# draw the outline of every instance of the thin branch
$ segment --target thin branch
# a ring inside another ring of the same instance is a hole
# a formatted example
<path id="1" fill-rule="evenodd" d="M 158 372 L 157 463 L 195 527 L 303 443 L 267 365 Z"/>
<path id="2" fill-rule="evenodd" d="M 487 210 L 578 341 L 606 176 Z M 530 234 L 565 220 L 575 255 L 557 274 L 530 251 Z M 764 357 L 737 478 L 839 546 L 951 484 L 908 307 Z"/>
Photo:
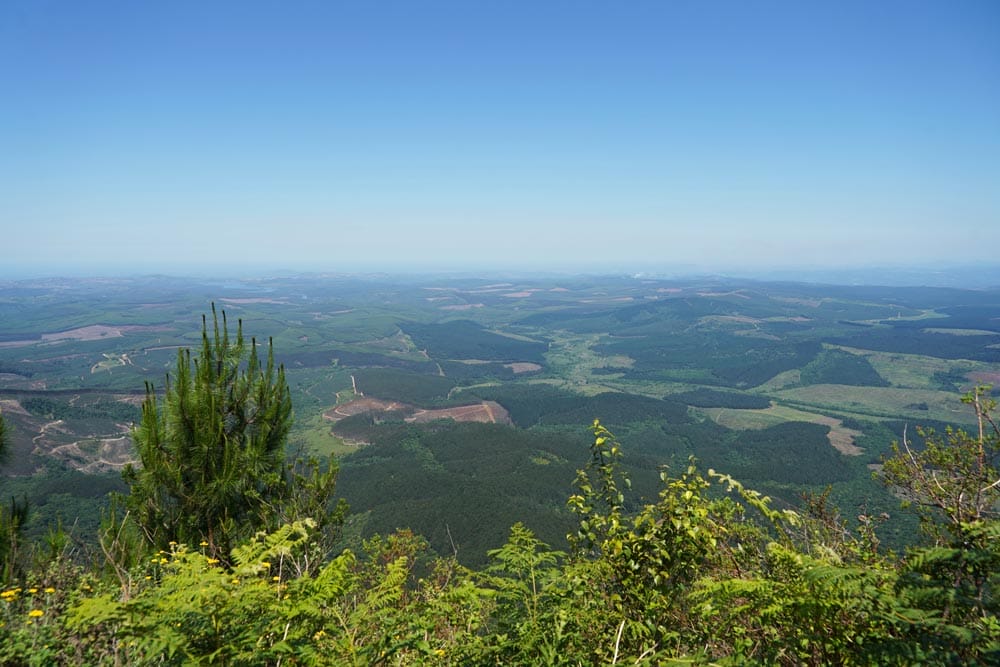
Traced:
<path id="1" fill-rule="evenodd" d="M 989 490 L 995 487 L 1000 486 L 1000 478 L 997 479 L 997 480 L 987 486 L 983 488 L 979 491 L 980 494 L 984 493 Z"/>
<path id="2" fill-rule="evenodd" d="M 458 549 L 453 540 L 448 524 L 446 522 L 446 531 L 453 553 L 454 557 L 457 558 L 458 553 Z"/>
<path id="3" fill-rule="evenodd" d="M 619 652 L 619 647 L 624 628 L 625 622 L 626 622 L 624 618 L 618 628 L 616 639 L 612 664 L 617 664 L 618 660 Z"/>

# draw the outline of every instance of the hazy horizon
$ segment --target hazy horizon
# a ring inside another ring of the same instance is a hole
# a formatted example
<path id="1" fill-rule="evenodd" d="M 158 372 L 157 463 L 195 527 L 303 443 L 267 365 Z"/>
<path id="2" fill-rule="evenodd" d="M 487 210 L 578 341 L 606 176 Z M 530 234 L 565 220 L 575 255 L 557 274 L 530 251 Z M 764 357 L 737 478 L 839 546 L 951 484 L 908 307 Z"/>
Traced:
<path id="1" fill-rule="evenodd" d="M 1000 262 L 938 265 L 903 264 L 892 266 L 879 265 L 844 267 L 780 267 L 755 269 L 746 267 L 700 267 L 692 265 L 608 265 L 601 270 L 589 267 L 479 266 L 437 266 L 350 265 L 337 267 L 262 265 L 222 265 L 141 267 L 117 265 L 104 271 L 92 266 L 37 267 L 29 271 L 5 265 L 0 267 L 0 283 L 31 283 L 65 280 L 121 280 L 159 278 L 199 281 L 265 281 L 290 277 L 314 279 L 330 276 L 359 279 L 384 277 L 393 280 L 421 280 L 433 278 L 531 280 L 572 279 L 610 276 L 679 281 L 710 279 L 772 283 L 786 282 L 854 286 L 916 287 L 944 287 L 968 289 L 1000 288 Z"/>
<path id="2" fill-rule="evenodd" d="M 690 273 L 866 270 L 871 267 L 948 266 L 993 262 L 1000 235 L 1000 6 L 993 2 L 845 2 L 832 5 L 790 2 L 482 3 L 227 3 L 111 4 L 6 2 L 0 9 L 0 82 L 7 98 L 0 110 L 0 214 L 3 275 L 158 273 L 269 267 L 309 271 L 522 271 L 625 272 L 685 270 Z"/>

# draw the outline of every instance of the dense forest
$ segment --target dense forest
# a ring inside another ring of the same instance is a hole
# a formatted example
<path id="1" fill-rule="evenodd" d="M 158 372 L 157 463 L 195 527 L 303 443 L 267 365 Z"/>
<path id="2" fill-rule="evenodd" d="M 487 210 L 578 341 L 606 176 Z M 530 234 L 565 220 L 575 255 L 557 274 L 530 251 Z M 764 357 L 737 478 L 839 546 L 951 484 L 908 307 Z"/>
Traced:
<path id="1" fill-rule="evenodd" d="M 1000 664 L 1000 634 L 995 593 L 1000 571 L 999 473 L 1000 437 L 988 388 L 978 387 L 964 397 L 976 428 L 903 433 L 880 465 L 879 479 L 920 518 L 924 538 L 902 551 L 887 549 L 881 538 L 897 519 L 885 512 L 843 517 L 826 492 L 807 494 L 795 510 L 752 487 L 776 477 L 758 462 L 771 460 L 791 482 L 825 484 L 851 474 L 816 423 L 787 423 L 754 432 L 701 461 L 677 457 L 656 472 L 629 459 L 629 443 L 595 420 L 589 439 L 589 462 L 573 472 L 574 439 L 560 428 L 598 408 L 642 442 L 656 436 L 633 426 L 638 421 L 675 420 L 678 430 L 698 425 L 677 401 L 597 392 L 582 409 L 554 389 L 542 404 L 505 395 L 514 422 L 533 427 L 525 432 L 497 424 L 434 424 L 428 429 L 360 414 L 336 426 L 370 441 L 348 465 L 360 469 L 379 461 L 392 463 L 379 471 L 388 488 L 361 488 L 371 530 L 363 536 L 336 487 L 340 471 L 334 460 L 286 459 L 292 417 L 289 387 L 272 349 L 243 339 L 241 324 L 233 335 L 224 318 L 207 321 L 196 353 L 181 349 L 164 393 L 149 386 L 133 436 L 141 465 L 125 468 L 126 493 L 116 493 L 97 531 L 96 550 L 84 553 L 59 524 L 34 543 L 24 535 L 28 503 L 14 498 L 0 511 L 0 562 L 3 578 L 0 662 L 7 664 L 218 664 L 222 665 L 517 664 Z M 497 495 L 521 496 L 518 485 L 526 470 L 549 475 L 544 510 L 505 503 L 513 512 L 469 520 L 501 527 L 507 539 L 472 568 L 446 549 L 429 547 L 468 527 L 444 525 L 443 534 L 427 535 L 372 520 L 380 491 L 395 504 L 387 515 L 434 516 L 424 480 L 453 485 L 452 497 L 485 509 Z M 868 374 L 867 368 L 837 354 L 818 357 L 814 373 Z M 745 401 L 737 392 L 708 390 L 687 397 L 701 403 L 724 405 Z M 538 534 L 566 530 L 566 549 L 554 548 Z M 444 381 L 422 398 L 433 404 L 448 394 Z M 86 418 L 111 406 L 99 403 L 67 417 Z M 395 369 L 366 377 L 374 383 L 409 372 Z M 485 478 L 476 456 L 488 456 L 495 476 Z M 69 408 L 38 402 L 32 408 L 55 413 Z M 518 515 L 550 518 L 530 528 Z M 474 388 L 481 398 L 498 398 L 497 389 Z M 791 449 L 817 464 L 797 465 Z M 0 419 L 0 451 L 8 436 Z"/>

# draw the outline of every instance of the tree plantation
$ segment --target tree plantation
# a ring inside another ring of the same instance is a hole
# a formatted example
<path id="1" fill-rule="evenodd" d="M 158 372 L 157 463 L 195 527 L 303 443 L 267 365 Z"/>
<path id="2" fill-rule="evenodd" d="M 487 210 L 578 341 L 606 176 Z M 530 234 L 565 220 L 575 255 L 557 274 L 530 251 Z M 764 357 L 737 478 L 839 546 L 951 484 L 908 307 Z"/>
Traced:
<path id="1" fill-rule="evenodd" d="M 999 470 L 1000 437 L 988 388 L 979 386 L 963 399 L 974 414 L 974 428 L 907 433 L 877 474 L 902 502 L 919 512 L 923 540 L 899 553 L 886 549 L 879 538 L 897 518 L 886 514 L 843 517 L 825 492 L 809 495 L 796 510 L 778 503 L 726 471 L 709 469 L 693 459 L 660 469 L 655 495 L 637 499 L 625 460 L 628 447 L 599 421 L 593 421 L 589 461 L 563 493 L 569 523 L 568 550 L 554 549 L 516 517 L 505 527 L 506 541 L 474 569 L 429 548 L 426 537 L 407 529 L 381 532 L 367 539 L 348 539 L 349 514 L 334 492 L 338 469 L 332 461 L 286 460 L 286 440 L 293 416 L 288 387 L 270 345 L 261 363 L 256 340 L 244 341 L 241 322 L 232 337 L 224 313 L 220 321 L 213 310 L 212 322 L 204 321 L 198 354 L 181 349 L 163 394 L 149 384 L 134 438 L 140 462 L 123 473 L 129 492 L 117 496 L 105 514 L 94 552 L 82 553 L 57 524 L 43 541 L 28 546 L 23 535 L 25 505 L 14 498 L 0 512 L 0 553 L 4 583 L 0 608 L 0 662 L 7 664 L 393 665 L 968 664 L 1000 664 L 1000 632 L 995 594 L 1000 572 Z M 611 411 L 643 411 L 670 417 L 676 404 L 650 400 L 633 403 L 610 401 Z M 708 403 L 740 400 L 736 393 L 701 391 L 696 400 Z M 416 461 L 427 461 L 427 445 L 415 438 L 410 446 Z M 535 420 L 527 401 L 511 411 L 515 420 Z M 827 355 L 816 373 L 829 373 L 837 355 Z M 747 446 L 768 450 L 763 432 Z M 8 437 L 0 420 L 0 448 Z"/>

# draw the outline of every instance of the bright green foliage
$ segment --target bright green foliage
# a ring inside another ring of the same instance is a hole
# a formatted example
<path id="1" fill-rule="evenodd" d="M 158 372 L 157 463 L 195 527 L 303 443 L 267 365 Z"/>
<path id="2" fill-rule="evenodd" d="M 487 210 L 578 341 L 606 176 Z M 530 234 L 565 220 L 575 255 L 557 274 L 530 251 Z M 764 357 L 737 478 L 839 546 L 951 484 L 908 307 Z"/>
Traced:
<path id="1" fill-rule="evenodd" d="M 677 476 L 663 470 L 661 491 L 653 501 L 630 508 L 627 479 L 619 472 L 623 448 L 609 431 L 595 421 L 590 465 L 579 473 L 569 504 L 580 520 L 569 555 L 551 549 L 522 524 L 515 524 L 504 547 L 490 551 L 491 566 L 472 573 L 451 559 L 432 559 L 424 539 L 406 530 L 367 541 L 361 554 L 346 551 L 332 558 L 320 558 L 322 533 L 313 519 L 293 519 L 240 540 L 231 551 L 228 565 L 212 553 L 210 543 L 176 544 L 136 562 L 116 561 L 116 581 L 79 575 L 51 600 L 21 587 L 3 593 L 2 621 L 13 630 L 0 636 L 0 662 L 17 664 L 172 665 L 613 665 L 750 664 L 773 665 L 939 665 L 1000 663 L 1000 630 L 994 593 L 1000 568 L 1000 523 L 992 515 L 996 505 L 935 505 L 927 520 L 941 523 L 940 543 L 912 551 L 902 560 L 878 549 L 874 531 L 880 520 L 862 515 L 852 531 L 823 494 L 809 499 L 801 513 L 780 507 L 770 498 L 721 473 L 700 471 L 692 460 Z M 994 443 L 990 403 L 977 393 L 971 400 L 984 421 L 982 438 L 955 435 L 917 452 L 910 449 L 886 469 L 922 461 L 907 489 L 910 498 L 919 499 L 919 475 L 945 489 L 964 483 L 929 463 L 967 460 L 949 447 L 981 449 L 987 461 Z M 127 552 L 128 532 L 116 536 Z M 989 477 L 987 467 L 967 469 Z M 964 502 L 962 493 L 941 497 Z"/>
<path id="2" fill-rule="evenodd" d="M 0 584 L 5 584 L 13 582 L 22 576 L 23 556 L 23 535 L 24 527 L 28 520 L 29 506 L 26 498 L 19 499 L 12 497 L 0 505 Z"/>
<path id="3" fill-rule="evenodd" d="M 455 564 L 440 562 L 427 579 L 415 580 L 411 571 L 423 548 L 421 540 L 405 532 L 368 545 L 369 559 L 360 562 L 350 551 L 335 557 L 313 574 L 290 576 L 289 564 L 306 552 L 314 529 L 313 521 L 300 521 L 259 536 L 232 551 L 236 566 L 228 571 L 217 560 L 182 546 L 158 555 L 145 564 L 142 590 L 125 603 L 110 595 L 85 596 L 65 614 L 64 627 L 86 642 L 80 650 L 90 664 L 352 665 L 421 664 L 461 650 L 474 643 L 474 634 L 481 624 L 485 596 Z"/>
<path id="4" fill-rule="evenodd" d="M 893 639 L 891 631 L 893 572 L 887 568 L 843 564 L 831 550 L 826 557 L 812 556 L 777 542 L 769 542 L 758 567 L 743 570 L 730 576 L 703 576 L 692 596 L 695 612 L 701 619 L 700 639 L 716 654 L 764 664 L 860 665 L 889 662 L 881 644 Z"/>
<path id="5" fill-rule="evenodd" d="M 919 451 L 905 439 L 895 447 L 895 457 L 885 462 L 884 473 L 887 482 L 901 489 L 909 502 L 917 506 L 927 533 L 933 541 L 933 546 L 910 552 L 900 575 L 899 594 L 914 610 L 927 631 L 914 637 L 928 654 L 958 661 L 988 655 L 1000 662 L 1000 625 L 995 618 L 1000 606 L 997 596 L 1000 586 L 1000 431 L 992 415 L 997 403 L 988 396 L 990 387 L 977 387 L 962 399 L 976 411 L 978 428 L 976 433 L 948 429 L 943 437 L 929 431 L 920 431 L 925 444 Z"/>
<path id="6" fill-rule="evenodd" d="M 148 382 L 141 425 L 132 433 L 142 466 L 126 468 L 124 475 L 131 488 L 127 503 L 129 511 L 151 545 L 164 550 L 172 543 L 196 544 L 207 540 L 210 554 L 225 559 L 233 545 L 270 521 L 290 488 L 284 470 L 286 438 L 291 424 L 292 407 L 282 366 L 276 369 L 270 344 L 265 365 L 259 361 L 255 339 L 246 347 L 240 322 L 235 339 L 231 341 L 224 312 L 220 324 L 213 305 L 213 327 L 211 333 L 203 316 L 202 344 L 199 356 L 192 361 L 190 350 L 179 350 L 174 378 L 168 378 L 165 397 L 161 403 Z"/>
<path id="7" fill-rule="evenodd" d="M 19 500 L 13 497 L 6 499 L 0 499 L 0 545 L 0 584 L 12 583 L 21 573 L 22 539 L 24 527 L 28 519 L 29 505 L 26 498 Z M 9 452 L 9 443 L 4 419 L 0 413 L 0 464 L 5 460 Z"/>
<path id="8" fill-rule="evenodd" d="M 4 589 L 0 598 L 0 665 L 26 665 L 42 667 L 54 664 L 67 653 L 67 647 L 59 641 L 59 617 L 65 606 L 66 598 L 65 592 L 44 584 L 34 582 L 28 585 Z"/>
<path id="9" fill-rule="evenodd" d="M 630 483 L 617 472 L 622 446 L 599 422 L 595 422 L 591 466 L 577 477 L 578 492 L 569 499 L 569 507 L 581 517 L 578 534 L 570 537 L 576 554 L 579 582 L 597 593 L 603 612 L 586 624 L 600 629 L 604 637 L 615 636 L 614 644 L 606 641 L 597 655 L 604 661 L 623 656 L 642 657 L 664 656 L 688 644 L 685 629 L 691 619 L 684 600 L 700 572 L 718 567 L 721 542 L 728 536 L 724 521 L 733 518 L 738 509 L 729 499 L 708 497 L 710 482 L 700 475 L 692 462 L 678 478 L 671 478 L 665 469 L 661 474 L 663 486 L 655 503 L 645 505 L 638 513 L 626 513 L 624 493 Z"/>
<path id="10" fill-rule="evenodd" d="M 487 569 L 485 579 L 491 589 L 495 591 L 496 606 L 494 612 L 496 645 L 492 647 L 498 661 L 501 657 L 534 656 L 537 664 L 557 664 L 563 648 L 560 629 L 566 622 L 553 614 L 556 608 L 551 602 L 562 593 L 561 569 L 559 564 L 566 554 L 552 550 L 523 525 L 517 522 L 511 529 L 510 538 L 504 546 L 488 552 L 493 562 Z"/>
<path id="11" fill-rule="evenodd" d="M 904 490 L 907 501 L 915 504 L 921 512 L 924 524 L 937 544 L 944 544 L 952 537 L 961 535 L 966 525 L 980 521 L 998 519 L 1000 504 L 1000 431 L 992 416 L 997 404 L 989 395 L 989 387 L 981 386 L 961 399 L 975 409 L 979 432 L 971 434 L 961 429 L 948 429 L 943 437 L 929 430 L 917 430 L 923 441 L 923 448 L 917 451 L 904 435 L 902 442 L 894 446 L 894 457 L 884 463 L 885 482 Z"/>

